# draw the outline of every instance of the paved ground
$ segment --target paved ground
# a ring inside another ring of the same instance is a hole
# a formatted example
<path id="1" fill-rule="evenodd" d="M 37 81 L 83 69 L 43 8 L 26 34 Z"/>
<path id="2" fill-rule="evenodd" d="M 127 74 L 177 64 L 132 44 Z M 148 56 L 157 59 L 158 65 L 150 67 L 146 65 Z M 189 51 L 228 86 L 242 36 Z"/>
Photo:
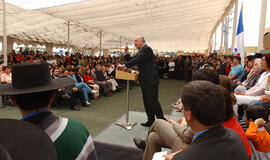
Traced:
<path id="1" fill-rule="evenodd" d="M 76 118 L 82 121 L 87 127 L 90 133 L 94 136 L 112 123 L 119 119 L 126 112 L 125 101 L 126 96 L 126 92 L 124 89 L 122 92 L 114 95 L 110 97 L 102 97 L 96 101 L 91 101 L 91 107 L 79 107 L 82 109 L 79 111 L 72 111 L 66 106 L 61 106 L 57 108 L 53 108 L 52 111 L 58 115 L 65 117 L 71 117 Z M 170 114 L 171 110 L 170 104 L 176 100 L 180 92 L 181 87 L 186 83 L 184 81 L 174 80 L 161 80 L 159 88 L 159 99 L 165 114 Z M 141 92 L 141 88 L 136 86 L 131 89 L 130 104 L 130 110 L 133 111 L 144 112 L 144 110 Z M 18 108 L 9 106 L 0 110 L 0 118 L 12 118 L 19 119 L 21 118 L 20 113 Z"/>
<path id="2" fill-rule="evenodd" d="M 134 137 L 145 139 L 147 135 L 148 131 L 148 127 L 144 127 L 139 124 L 143 122 L 144 122 L 147 118 L 144 112 L 138 112 L 130 111 L 129 114 L 130 115 L 129 122 L 134 122 L 138 123 L 130 130 L 127 130 L 122 127 L 117 126 L 113 123 L 98 134 L 94 138 L 94 140 L 110 143 L 114 144 L 118 144 L 127 146 L 131 146 L 135 147 L 133 140 Z M 175 120 L 175 121 L 179 120 L 180 117 L 184 117 L 182 112 L 175 112 L 174 110 L 171 114 L 167 115 L 166 114 L 166 118 Z M 117 122 L 126 122 L 126 113 L 117 120 Z"/>

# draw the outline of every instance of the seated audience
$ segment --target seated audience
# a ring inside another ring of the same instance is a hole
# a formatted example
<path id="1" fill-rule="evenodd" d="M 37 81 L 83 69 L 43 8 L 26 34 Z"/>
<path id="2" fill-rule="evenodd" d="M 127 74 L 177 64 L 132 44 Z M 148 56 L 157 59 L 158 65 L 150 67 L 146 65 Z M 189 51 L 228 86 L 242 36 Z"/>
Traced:
<path id="1" fill-rule="evenodd" d="M 266 70 L 265 71 L 260 77 L 257 83 L 253 87 L 248 90 L 244 92 L 236 92 L 236 96 L 238 104 L 249 104 L 254 101 L 259 101 L 265 90 L 266 89 L 267 79 L 270 74 L 270 54 L 265 54 L 262 59 L 262 68 Z"/>
<path id="2" fill-rule="evenodd" d="M 80 99 L 82 106 L 87 106 L 86 103 L 85 98 L 84 100 L 83 94 L 73 85 L 69 85 L 71 86 L 66 86 L 68 87 L 58 89 L 57 93 L 56 91 L 56 95 L 55 102 L 53 103 L 57 103 L 57 101 L 60 97 L 64 99 L 67 99 L 67 101 L 69 105 L 71 110 L 80 110 L 80 108 L 76 106 L 77 104 L 76 100 L 78 96 L 79 100 Z M 58 79 L 60 77 L 56 76 L 59 75 L 59 71 L 58 69 L 54 69 L 53 76 L 54 79 Z M 64 70 L 64 72 L 61 78 L 68 78 L 68 70 Z"/>
<path id="3" fill-rule="evenodd" d="M 171 156 L 176 154 L 177 151 L 184 148 L 190 144 L 193 136 L 193 132 L 185 125 L 176 123 L 172 120 L 168 120 L 168 122 L 161 120 L 156 120 L 153 124 L 148 131 L 148 135 L 146 141 L 136 138 L 134 138 L 135 145 L 139 148 L 144 150 L 144 154 L 143 159 L 152 159 L 154 153 L 160 151 L 162 147 L 171 148 L 173 153 L 172 152 Z M 240 125 L 234 117 L 233 114 L 232 104 L 236 102 L 234 95 L 229 93 L 229 89 L 231 88 L 231 83 L 230 79 L 226 76 L 222 76 L 220 82 L 223 86 L 227 88 L 227 90 L 221 87 L 222 93 L 224 94 L 226 105 L 226 115 L 225 119 L 222 124 L 226 127 L 235 130 L 239 135 L 242 139 L 249 157 L 251 156 L 251 149 L 248 143 L 247 137 L 245 135 L 243 130 Z M 218 84 L 220 78 L 217 72 L 210 68 L 205 68 L 199 70 L 195 72 L 193 80 L 204 80 L 211 81 Z"/>
<path id="4" fill-rule="evenodd" d="M 77 68 L 75 74 L 74 73 L 72 69 L 69 70 L 69 75 L 68 77 L 73 79 L 75 82 L 75 87 L 82 91 L 87 105 L 90 105 L 88 94 L 92 93 L 93 94 L 97 92 L 91 89 L 91 88 L 87 86 L 87 84 L 83 82 L 83 79 L 79 76 L 77 75 L 81 74 L 80 70 L 81 69 Z"/>
<path id="5" fill-rule="evenodd" d="M 6 94 L 12 96 L 14 103 L 20 110 L 22 116 L 22 120 L 32 123 L 38 126 L 46 132 L 54 143 L 56 149 L 58 160 L 88 159 L 93 160 L 97 159 L 93 142 L 91 137 L 86 127 L 78 120 L 71 118 L 65 118 L 57 116 L 50 111 L 50 107 L 55 97 L 55 90 L 69 86 L 75 82 L 69 78 L 50 79 L 48 64 L 46 63 L 29 63 L 27 64 L 22 64 L 14 65 L 12 69 L 14 71 L 12 84 L 5 84 L 0 86 L 0 95 Z M 31 70 L 31 74 L 27 73 Z"/>

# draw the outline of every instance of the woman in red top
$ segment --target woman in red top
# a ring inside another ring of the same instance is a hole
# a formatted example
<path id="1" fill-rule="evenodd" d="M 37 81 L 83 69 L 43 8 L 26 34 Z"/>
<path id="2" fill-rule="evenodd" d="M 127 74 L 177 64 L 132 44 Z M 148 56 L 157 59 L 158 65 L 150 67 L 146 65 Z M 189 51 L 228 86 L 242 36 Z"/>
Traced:
<path id="1" fill-rule="evenodd" d="M 230 72 L 232 66 L 233 56 L 228 56 L 227 59 L 228 64 L 227 65 L 225 68 L 226 74 L 224 75 L 228 76 Z"/>
<path id="2" fill-rule="evenodd" d="M 250 146 L 248 142 L 248 139 L 243 129 L 240 124 L 236 119 L 234 116 L 233 108 L 233 104 L 237 103 L 236 102 L 236 99 L 232 93 L 229 93 L 229 89 L 231 88 L 232 84 L 231 80 L 226 76 L 224 75 L 220 75 L 219 78 L 220 82 L 218 83 L 221 85 L 220 87 L 224 93 L 225 100 L 226 104 L 226 110 L 225 119 L 222 123 L 223 126 L 231 129 L 237 132 L 241 138 L 248 154 L 249 158 L 251 157 L 252 151 Z"/>
<path id="3" fill-rule="evenodd" d="M 84 82 L 88 84 L 88 86 L 89 86 L 95 90 L 97 92 L 94 94 L 94 98 L 97 100 L 99 96 L 99 85 L 95 84 L 95 81 L 92 75 L 91 74 L 91 70 L 89 69 L 87 69 L 85 74 L 83 76 Z"/>

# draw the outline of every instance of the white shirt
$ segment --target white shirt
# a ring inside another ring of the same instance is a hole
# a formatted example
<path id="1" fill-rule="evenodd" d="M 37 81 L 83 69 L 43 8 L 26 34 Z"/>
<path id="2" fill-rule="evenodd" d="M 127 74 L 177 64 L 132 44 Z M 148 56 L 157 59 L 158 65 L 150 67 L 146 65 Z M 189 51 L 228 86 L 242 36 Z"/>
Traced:
<path id="1" fill-rule="evenodd" d="M 262 88 L 266 89 L 267 81 L 269 75 L 270 77 L 270 72 L 266 73 L 267 72 L 263 72 L 258 81 L 255 85 L 254 87 Z"/>
<path id="2" fill-rule="evenodd" d="M 175 64 L 172 60 L 172 62 L 169 62 L 168 67 L 169 65 L 169 71 L 174 71 L 175 69 Z"/>

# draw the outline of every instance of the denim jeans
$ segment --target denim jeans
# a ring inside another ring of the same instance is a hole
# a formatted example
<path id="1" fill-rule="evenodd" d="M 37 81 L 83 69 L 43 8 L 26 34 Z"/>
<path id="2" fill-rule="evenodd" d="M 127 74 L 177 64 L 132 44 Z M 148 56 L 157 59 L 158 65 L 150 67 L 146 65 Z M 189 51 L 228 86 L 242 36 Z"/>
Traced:
<path id="1" fill-rule="evenodd" d="M 88 96 L 89 92 L 90 94 L 92 90 L 89 86 L 88 87 L 86 83 L 82 82 L 78 83 L 76 83 L 75 86 L 77 88 L 80 90 L 84 91 L 83 92 L 84 97 L 87 102 L 89 100 Z"/>
<path id="2" fill-rule="evenodd" d="M 270 103 L 266 103 L 261 101 L 256 101 L 254 102 L 250 105 L 259 106 L 264 106 L 268 108 L 269 110 L 270 108 Z"/>

